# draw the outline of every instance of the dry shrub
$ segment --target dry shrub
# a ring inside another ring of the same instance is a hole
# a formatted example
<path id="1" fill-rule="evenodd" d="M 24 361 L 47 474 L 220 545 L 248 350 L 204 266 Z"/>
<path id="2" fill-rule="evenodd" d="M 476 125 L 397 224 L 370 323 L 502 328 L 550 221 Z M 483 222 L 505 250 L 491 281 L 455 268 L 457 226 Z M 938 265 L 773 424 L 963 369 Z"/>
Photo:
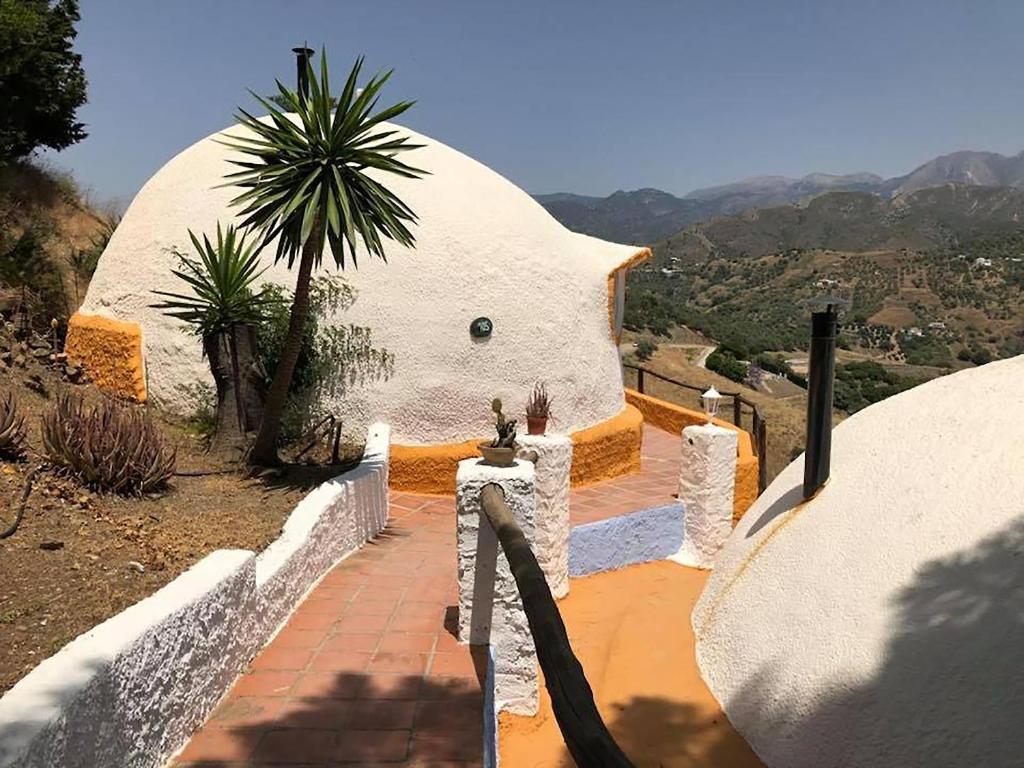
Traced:
<path id="1" fill-rule="evenodd" d="M 142 494 L 162 488 L 175 471 L 176 450 L 167 445 L 159 431 L 141 411 L 106 401 L 88 408 L 79 398 L 65 393 L 42 418 L 42 437 L 46 456 L 53 464 L 69 469 L 94 488 L 122 493 Z"/>
<path id="2" fill-rule="evenodd" d="M 0 399 L 0 457 L 15 460 L 24 459 L 26 452 L 26 435 L 24 427 L 25 417 L 21 413 L 17 401 L 11 392 L 7 392 Z"/>

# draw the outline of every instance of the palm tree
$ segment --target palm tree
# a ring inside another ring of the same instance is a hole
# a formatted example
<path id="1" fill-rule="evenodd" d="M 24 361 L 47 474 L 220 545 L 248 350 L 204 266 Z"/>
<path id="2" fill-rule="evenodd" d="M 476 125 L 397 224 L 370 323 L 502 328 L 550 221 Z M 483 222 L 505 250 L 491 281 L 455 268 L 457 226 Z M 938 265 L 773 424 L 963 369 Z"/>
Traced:
<path id="1" fill-rule="evenodd" d="M 265 288 L 257 290 L 255 284 L 262 274 L 256 242 L 247 242 L 247 234 L 230 225 L 224 231 L 218 221 L 216 243 L 204 234 L 201 240 L 189 229 L 189 235 L 199 260 L 179 254 L 180 268 L 171 272 L 192 289 L 192 295 L 154 290 L 164 301 L 153 305 L 169 316 L 184 320 L 202 340 L 204 354 L 208 359 L 217 390 L 216 421 L 212 447 L 218 449 L 240 447 L 246 433 L 259 427 L 263 409 L 260 372 L 256 356 L 256 328 L 264 322 L 277 297 Z"/>
<path id="2" fill-rule="evenodd" d="M 262 120 L 239 108 L 238 121 L 248 132 L 229 136 L 223 143 L 247 156 L 230 161 L 241 170 L 227 175 L 230 184 L 246 189 L 231 202 L 242 207 L 243 226 L 259 229 L 263 235 L 261 248 L 277 237 L 276 262 L 285 258 L 290 269 L 298 258 L 298 273 L 286 339 L 266 398 L 263 420 L 249 458 L 252 464 L 265 467 L 279 463 L 277 448 L 283 410 L 301 345 L 303 329 L 309 310 L 309 290 L 312 270 L 319 267 L 327 244 L 338 267 L 344 269 L 346 247 L 355 265 L 357 238 L 371 255 L 386 260 L 382 237 L 413 248 L 415 238 L 406 225 L 417 220 L 413 211 L 367 172 L 375 170 L 415 179 L 427 173 L 395 159 L 399 153 L 421 147 L 382 123 L 403 113 L 414 103 L 405 101 L 375 112 L 380 92 L 392 72 L 373 76 L 361 91 L 356 90 L 363 59 L 357 59 L 334 106 L 329 87 L 326 51 L 321 54 L 319 80 L 307 58 L 306 71 L 308 86 L 296 93 L 277 82 L 279 96 L 297 116 L 291 118 L 274 103 L 249 91 L 270 114 Z"/>

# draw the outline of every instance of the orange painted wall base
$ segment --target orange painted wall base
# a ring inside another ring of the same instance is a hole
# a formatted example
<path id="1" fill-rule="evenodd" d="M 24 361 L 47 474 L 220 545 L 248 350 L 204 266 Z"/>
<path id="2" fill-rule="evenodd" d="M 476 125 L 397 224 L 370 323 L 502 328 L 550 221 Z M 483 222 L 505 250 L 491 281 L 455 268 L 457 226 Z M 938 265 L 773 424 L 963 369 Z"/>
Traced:
<path id="1" fill-rule="evenodd" d="M 738 432 L 737 461 L 734 500 L 733 521 L 737 522 L 755 501 L 758 495 L 758 476 L 759 458 L 754 454 L 751 434 L 725 421 L 714 419 L 715 424 Z M 706 414 L 642 394 L 634 390 L 625 389 L 626 401 L 641 412 L 645 421 L 659 428 L 676 435 L 680 434 L 683 428 L 687 426 L 706 423 Z"/>
<path id="2" fill-rule="evenodd" d="M 147 396 L 142 353 L 142 337 L 141 328 L 138 324 L 113 320 L 104 317 L 75 313 L 69 320 L 65 348 L 69 362 L 83 366 L 93 381 L 102 389 L 123 398 L 144 402 Z"/>
<path id="3" fill-rule="evenodd" d="M 640 460 L 643 417 L 636 408 L 628 405 L 616 417 L 571 434 L 574 446 L 571 483 L 575 488 L 640 471 Z M 421 494 L 451 495 L 455 494 L 455 475 L 459 461 L 479 455 L 477 447 L 483 438 L 459 443 L 432 445 L 408 445 L 392 444 L 389 471 L 389 485 L 393 490 Z"/>

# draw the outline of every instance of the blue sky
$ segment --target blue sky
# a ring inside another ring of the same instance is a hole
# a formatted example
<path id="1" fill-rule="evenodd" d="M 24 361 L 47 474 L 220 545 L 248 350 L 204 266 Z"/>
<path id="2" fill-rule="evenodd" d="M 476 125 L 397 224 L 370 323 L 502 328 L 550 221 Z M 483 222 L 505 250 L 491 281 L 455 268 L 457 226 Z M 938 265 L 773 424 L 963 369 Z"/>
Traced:
<path id="1" fill-rule="evenodd" d="M 1013 153 L 1024 149 L 1024 67 L 1019 56 L 1024 4 L 1018 0 L 951 1 L 703 0 L 699 2 L 572 0 L 405 0 L 315 1 L 225 0 L 82 0 L 78 47 L 89 81 L 89 103 L 79 112 L 90 138 L 51 159 L 70 170 L 99 199 L 129 199 L 162 164 L 191 143 L 229 124 L 236 105 L 253 106 L 245 88 L 270 94 L 275 76 L 293 83 L 293 45 L 326 46 L 336 80 L 341 80 L 356 55 L 365 53 L 369 69 L 396 68 L 384 98 L 418 100 L 403 122 L 483 161 L 531 192 L 572 191 L 591 195 L 649 186 L 679 193 L 752 175 L 871 171 L 886 175 L 902 173 L 936 155 L 967 148 Z"/>

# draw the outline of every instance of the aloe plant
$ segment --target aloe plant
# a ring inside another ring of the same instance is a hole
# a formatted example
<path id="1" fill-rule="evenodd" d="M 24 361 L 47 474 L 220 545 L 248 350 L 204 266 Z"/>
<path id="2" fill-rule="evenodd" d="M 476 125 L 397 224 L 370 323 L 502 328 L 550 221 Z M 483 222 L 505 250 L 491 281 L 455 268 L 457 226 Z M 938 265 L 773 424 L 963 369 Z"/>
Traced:
<path id="1" fill-rule="evenodd" d="M 277 449 L 283 410 L 301 345 L 302 335 L 309 309 L 310 282 L 313 269 L 320 265 L 327 244 L 337 267 L 345 268 L 346 250 L 354 265 L 358 241 L 372 257 L 385 258 L 383 241 L 390 239 L 408 247 L 414 246 L 414 237 L 408 226 L 417 220 L 413 210 L 367 172 L 374 170 L 409 178 L 419 178 L 426 172 L 397 160 L 397 154 L 420 147 L 397 130 L 380 126 L 405 112 L 413 103 L 406 100 L 376 112 L 379 95 L 391 72 L 372 77 L 360 91 L 357 87 L 364 60 L 357 59 L 336 102 L 332 102 L 326 52 L 321 53 L 319 77 L 307 58 L 305 78 L 309 86 L 296 93 L 278 82 L 279 102 L 296 115 L 292 118 L 276 104 L 250 91 L 270 116 L 260 119 L 240 108 L 237 119 L 246 132 L 227 136 L 223 143 L 246 157 L 230 161 L 241 170 L 226 175 L 227 183 L 244 189 L 232 202 L 241 209 L 242 226 L 260 229 L 263 246 L 277 239 L 276 260 L 285 259 L 290 269 L 299 260 L 288 332 L 267 396 L 263 421 L 249 458 L 254 465 L 279 464 Z"/>

